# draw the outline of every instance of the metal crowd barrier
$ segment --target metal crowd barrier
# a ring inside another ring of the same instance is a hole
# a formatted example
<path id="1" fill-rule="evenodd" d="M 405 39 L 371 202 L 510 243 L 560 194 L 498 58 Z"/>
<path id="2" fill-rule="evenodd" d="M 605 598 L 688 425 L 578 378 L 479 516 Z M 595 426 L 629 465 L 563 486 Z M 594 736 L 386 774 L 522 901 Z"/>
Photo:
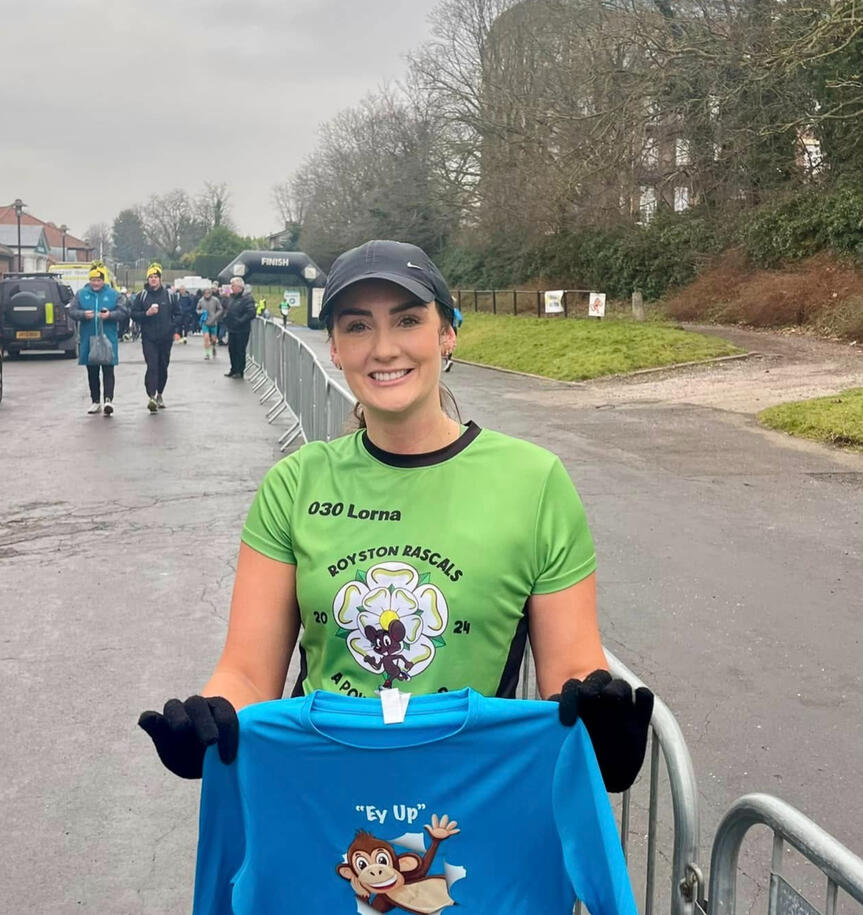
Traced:
<path id="1" fill-rule="evenodd" d="M 801 813 L 776 797 L 760 794 L 741 797 L 720 822 L 712 847 L 709 895 L 704 899 L 704 877 L 698 862 L 700 819 L 696 781 L 691 758 L 679 725 L 665 703 L 656 696 L 651 726 L 649 760 L 633 788 L 612 800 L 618 815 L 621 840 L 634 888 L 643 887 L 642 915 L 653 915 L 659 899 L 671 915 L 736 915 L 736 882 L 740 844 L 752 825 L 765 824 L 774 832 L 768 915 L 836 915 L 839 888 L 863 904 L 863 861 Z M 276 397 L 267 414 L 270 423 L 288 409 L 294 420 L 279 440 L 283 451 L 300 435 L 308 440 L 329 440 L 342 434 L 355 401 L 351 393 L 333 379 L 308 347 L 276 322 L 257 319 L 252 324 L 248 356 L 254 370 L 248 377 L 262 404 Z M 821 913 L 786 881 L 781 874 L 782 850 L 787 841 L 827 877 L 826 904 Z M 668 856 L 660 853 L 660 831 L 671 834 L 670 883 L 661 888 L 657 881 L 657 860 Z M 521 697 L 529 699 L 538 696 L 531 657 L 527 652 L 522 670 Z M 606 649 L 611 673 L 628 681 L 634 689 L 646 684 Z M 660 799 L 660 774 L 665 770 L 670 798 L 670 823 Z M 647 806 L 633 800 L 633 792 L 640 793 L 647 784 Z M 633 826 L 634 815 L 647 813 L 646 828 Z M 635 861 L 636 842 L 646 837 L 646 844 Z"/>
<path id="2" fill-rule="evenodd" d="M 739 852 L 744 836 L 754 825 L 765 825 L 773 831 L 773 838 L 768 915 L 816 915 L 820 911 L 827 915 L 836 915 L 839 888 L 863 905 L 863 860 L 786 802 L 767 794 L 751 794 L 742 797 L 734 803 L 718 826 L 712 848 L 710 872 L 709 901 L 711 915 L 734 915 L 736 908 L 736 890 Z M 819 910 L 795 889 L 781 873 L 785 842 L 795 848 L 803 857 L 820 870 L 826 879 L 825 903 L 823 910 Z"/>
<path id="3" fill-rule="evenodd" d="M 285 451 L 300 435 L 306 440 L 329 440 L 343 433 L 355 401 L 350 392 L 330 377 L 322 364 L 308 347 L 278 323 L 257 318 L 252 324 L 246 360 L 253 366 L 247 377 L 261 404 L 271 401 L 266 420 L 272 423 L 287 410 L 292 414 L 292 422 L 279 439 L 281 450 Z"/>
<path id="4" fill-rule="evenodd" d="M 612 801 L 617 810 L 621 841 L 634 889 L 643 886 L 643 899 L 638 910 L 645 915 L 653 915 L 660 895 L 666 904 L 671 915 L 694 915 L 703 880 L 698 863 L 700 824 L 697 787 L 693 764 L 681 730 L 672 713 L 659 697 L 655 697 L 650 733 L 648 760 L 635 786 L 618 799 L 612 795 Z M 656 877 L 660 804 L 659 780 L 662 769 L 660 755 L 664 764 L 671 800 L 671 849 L 670 884 L 664 892 L 660 892 Z M 648 786 L 646 847 L 636 859 L 631 848 L 634 839 L 642 833 L 632 825 L 633 792 L 640 793 L 645 780 Z M 521 698 L 536 698 L 538 694 L 531 656 L 528 651 L 523 665 L 521 679 Z M 611 674 L 629 682 L 634 689 L 646 685 L 614 655 L 605 648 Z"/>

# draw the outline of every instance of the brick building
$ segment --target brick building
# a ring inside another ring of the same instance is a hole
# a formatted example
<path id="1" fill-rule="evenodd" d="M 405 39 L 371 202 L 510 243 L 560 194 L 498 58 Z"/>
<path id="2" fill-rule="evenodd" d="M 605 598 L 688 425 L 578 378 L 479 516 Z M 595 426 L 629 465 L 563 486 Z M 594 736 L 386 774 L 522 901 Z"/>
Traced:
<path id="1" fill-rule="evenodd" d="M 38 218 L 27 212 L 23 212 L 21 216 L 22 236 L 22 259 L 23 257 L 23 230 L 25 226 L 39 226 L 44 230 L 45 242 L 48 249 L 48 257 L 52 263 L 63 262 L 89 262 L 93 256 L 93 249 L 89 247 L 85 241 L 67 232 L 65 233 L 55 224 Z M 0 226 L 15 226 L 17 243 L 17 218 L 13 206 L 0 206 Z"/>

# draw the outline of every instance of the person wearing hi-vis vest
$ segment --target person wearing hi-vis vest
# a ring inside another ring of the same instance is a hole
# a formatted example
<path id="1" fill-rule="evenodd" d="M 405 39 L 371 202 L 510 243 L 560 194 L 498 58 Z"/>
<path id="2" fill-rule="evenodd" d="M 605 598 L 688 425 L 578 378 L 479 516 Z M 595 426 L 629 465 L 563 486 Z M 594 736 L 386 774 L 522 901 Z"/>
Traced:
<path id="1" fill-rule="evenodd" d="M 69 315 L 79 323 L 79 364 L 86 366 L 91 399 L 88 415 L 103 412 L 106 417 L 114 413 L 115 367 L 118 362 L 118 322 L 127 315 L 124 302 L 115 290 L 106 284 L 106 270 L 103 263 L 96 261 L 91 266 L 88 276 L 88 283 L 75 294 L 68 308 Z M 89 364 L 91 339 L 98 334 L 104 334 L 110 342 L 113 350 L 113 362 L 109 364 Z"/>
<path id="2" fill-rule="evenodd" d="M 135 297 L 131 310 L 133 319 L 140 325 L 143 352 L 146 364 L 145 387 L 148 399 L 147 408 L 152 414 L 165 407 L 163 393 L 167 383 L 169 364 L 175 329 L 181 317 L 181 310 L 176 296 L 162 285 L 162 269 L 160 264 L 154 262 L 148 267 L 145 289 Z"/>
<path id="3" fill-rule="evenodd" d="M 341 254 L 329 270 L 319 317 L 329 333 L 331 357 L 357 400 L 358 430 L 327 441 L 310 441 L 271 468 L 258 488 L 242 532 L 225 647 L 201 695 L 167 701 L 162 712 L 146 711 L 139 720 L 167 768 L 185 778 L 201 777 L 205 746 L 216 743 L 223 762 L 235 759 L 240 739 L 236 709 L 282 697 L 293 649 L 299 647 L 299 676 L 292 689 L 295 697 L 319 690 L 370 698 L 393 686 L 416 695 L 472 689 L 486 697 L 514 698 L 529 638 L 540 697 L 558 700 L 559 723 L 570 727 L 580 718 L 588 731 L 607 790 L 623 791 L 633 783 L 643 761 L 653 705 L 653 693 L 610 676 L 597 622 L 596 556 L 583 505 L 562 460 L 542 447 L 463 421 L 440 380 L 442 363 L 456 345 L 454 301 L 439 270 L 423 250 L 412 244 L 377 239 Z"/>

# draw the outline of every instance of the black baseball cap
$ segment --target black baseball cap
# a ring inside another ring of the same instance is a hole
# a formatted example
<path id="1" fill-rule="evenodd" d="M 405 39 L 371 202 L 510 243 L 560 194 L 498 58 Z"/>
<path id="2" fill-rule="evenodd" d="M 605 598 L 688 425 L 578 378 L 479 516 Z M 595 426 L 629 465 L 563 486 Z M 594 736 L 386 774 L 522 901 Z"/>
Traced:
<path id="1" fill-rule="evenodd" d="M 423 302 L 435 301 L 443 307 L 450 322 L 454 314 L 454 303 L 445 281 L 438 268 L 421 248 L 413 244 L 388 240 L 372 240 L 341 254 L 333 263 L 328 275 L 321 307 L 320 320 L 326 323 L 331 315 L 335 301 L 339 295 L 349 287 L 364 280 L 375 279 L 390 281 L 400 286 Z"/>

